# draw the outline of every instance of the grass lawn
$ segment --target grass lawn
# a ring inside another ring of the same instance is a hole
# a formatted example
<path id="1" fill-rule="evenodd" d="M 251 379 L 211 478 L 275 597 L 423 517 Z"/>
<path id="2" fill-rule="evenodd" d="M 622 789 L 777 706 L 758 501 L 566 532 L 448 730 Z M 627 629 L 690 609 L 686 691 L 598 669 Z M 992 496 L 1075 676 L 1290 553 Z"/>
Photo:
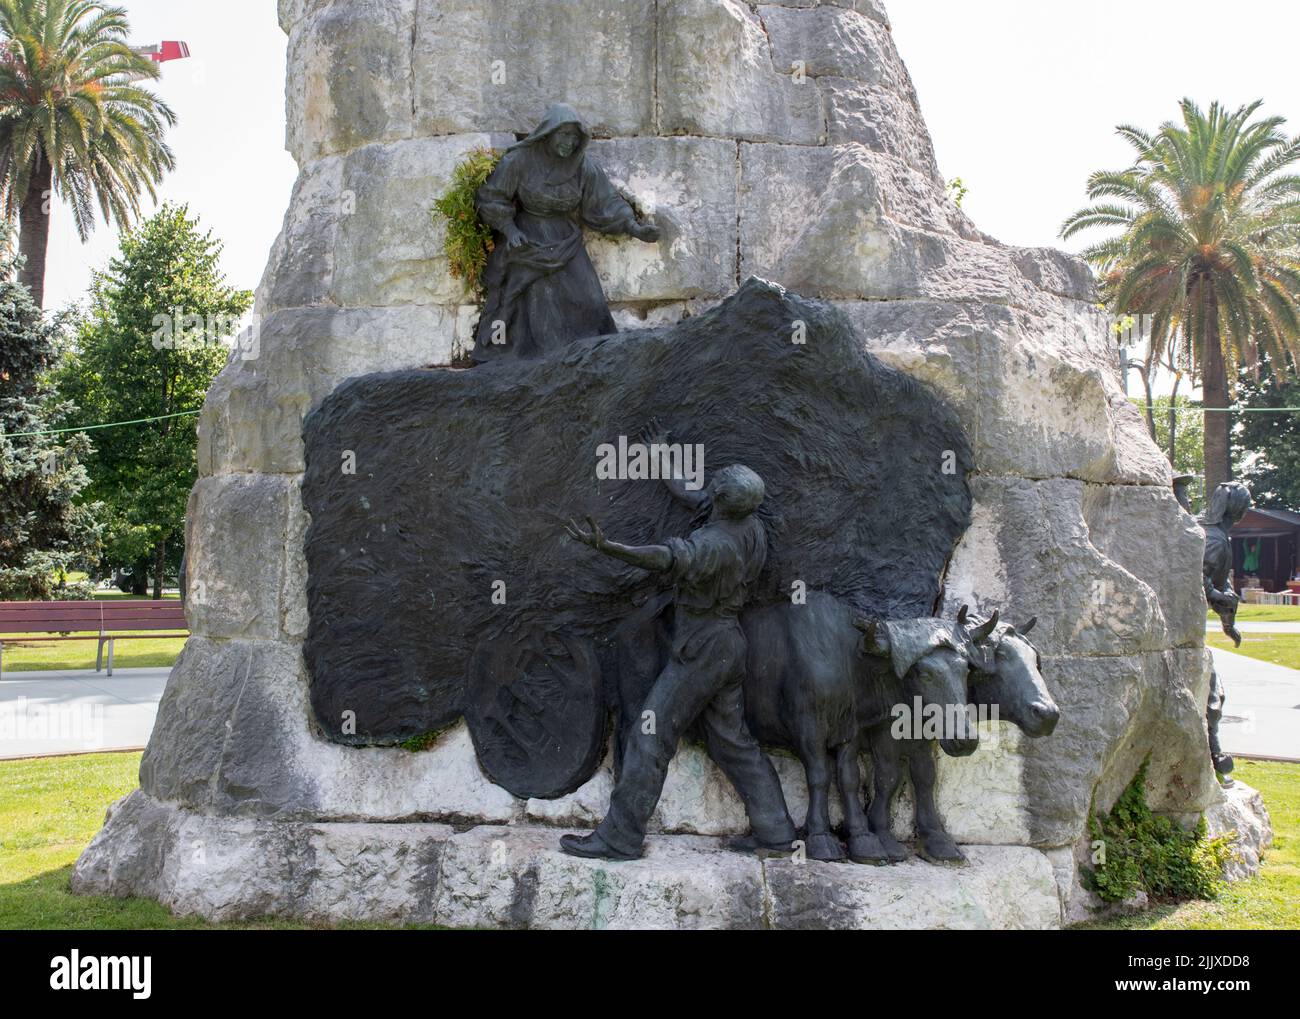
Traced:
<path id="1" fill-rule="evenodd" d="M 1237 759 L 1235 777 L 1260 790 L 1270 814 L 1275 835 L 1258 878 L 1229 885 L 1215 901 L 1199 901 L 1163 906 L 1134 915 L 1101 922 L 1078 925 L 1087 929 L 1300 929 L 1300 765 Z"/>
<path id="2" fill-rule="evenodd" d="M 45 928 L 140 929 L 218 927 L 197 919 L 177 919 L 159 905 L 147 900 L 78 897 L 68 890 L 72 863 L 101 825 L 107 805 L 137 786 L 139 752 L 0 762 L 0 929 Z M 1219 900 L 1162 907 L 1140 914 L 1089 926 L 1101 929 L 1142 928 L 1179 929 L 1300 928 L 1300 765 L 1245 761 L 1239 758 L 1236 775 L 1262 792 L 1271 813 L 1276 834 L 1260 878 L 1228 887 Z M 228 926 L 298 928 L 306 925 L 273 920 Z"/>
<path id="3" fill-rule="evenodd" d="M 0 761 L 0 929 L 189 929 L 233 926 L 244 928 L 303 928 L 307 926 L 273 919 L 230 925 L 214 925 L 197 918 L 179 919 L 151 900 L 75 896 L 68 890 L 73 861 L 102 825 L 107 805 L 138 786 L 139 752 L 8 761 Z"/>
<path id="4" fill-rule="evenodd" d="M 1220 633 L 1207 634 L 1206 642 L 1208 646 L 1295 669 L 1300 669 L 1300 633 L 1275 634 L 1263 633 L 1242 633 L 1243 641 L 1240 648 L 1235 648 L 1231 640 Z"/>
<path id="5" fill-rule="evenodd" d="M 27 671 L 54 670 L 94 670 L 97 646 L 97 632 L 91 631 L 84 634 L 91 639 L 84 641 L 69 641 L 22 643 L 22 635 L 1 635 L 4 644 L 3 665 L 5 673 Z M 118 640 L 114 653 L 114 668 L 171 666 L 184 645 L 184 638 L 148 638 L 140 639 Z M 104 651 L 105 663 L 108 652 L 106 647 Z"/>
<path id="6" fill-rule="evenodd" d="M 1300 606 L 1282 605 L 1254 605 L 1242 603 L 1238 606 L 1237 617 L 1238 621 L 1267 622 L 1300 622 Z M 1219 616 L 1212 611 L 1207 613 L 1207 620 L 1215 624 L 1219 623 Z"/>

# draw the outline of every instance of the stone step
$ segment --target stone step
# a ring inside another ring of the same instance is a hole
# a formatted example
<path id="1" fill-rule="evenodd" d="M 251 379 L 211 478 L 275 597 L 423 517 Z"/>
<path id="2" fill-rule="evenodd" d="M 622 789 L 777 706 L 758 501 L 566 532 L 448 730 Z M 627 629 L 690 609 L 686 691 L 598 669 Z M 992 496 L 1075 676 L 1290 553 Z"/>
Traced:
<path id="1" fill-rule="evenodd" d="M 559 827 L 480 825 L 461 832 L 446 824 L 309 823 L 200 815 L 136 791 L 112 807 L 106 826 L 76 864 L 72 887 L 80 894 L 153 896 L 177 914 L 229 921 L 270 914 L 321 922 L 375 921 L 469 927 L 566 929 L 691 928 L 803 929 L 1046 929 L 1060 926 L 1060 898 L 1051 863 L 1043 852 L 1024 846 L 964 846 L 967 864 L 938 866 L 918 859 L 881 867 L 750 857 L 725 850 L 722 839 L 681 835 L 650 836 L 643 859 L 615 863 L 574 858 L 558 851 Z"/>

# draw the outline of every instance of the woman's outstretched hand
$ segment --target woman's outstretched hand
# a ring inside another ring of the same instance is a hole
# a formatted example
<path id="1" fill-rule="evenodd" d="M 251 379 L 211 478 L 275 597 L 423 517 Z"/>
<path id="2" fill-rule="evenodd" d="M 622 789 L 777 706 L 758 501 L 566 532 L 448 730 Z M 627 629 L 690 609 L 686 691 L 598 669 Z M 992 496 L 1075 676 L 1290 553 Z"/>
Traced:
<path id="1" fill-rule="evenodd" d="M 661 232 L 658 226 L 651 222 L 636 223 L 630 231 L 632 236 L 647 243 L 656 243 L 660 238 Z"/>

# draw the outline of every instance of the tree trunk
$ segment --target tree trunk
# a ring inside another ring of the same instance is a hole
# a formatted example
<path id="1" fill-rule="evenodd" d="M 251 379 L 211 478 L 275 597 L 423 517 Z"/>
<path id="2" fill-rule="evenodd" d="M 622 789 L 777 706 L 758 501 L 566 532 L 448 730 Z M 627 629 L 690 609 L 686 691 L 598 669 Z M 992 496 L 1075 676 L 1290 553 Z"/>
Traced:
<path id="1" fill-rule="evenodd" d="M 51 171 L 49 162 L 38 153 L 36 166 L 20 210 L 20 254 L 27 259 L 19 275 L 19 281 L 28 287 L 37 306 L 43 308 L 45 276 L 50 225 L 51 195 Z"/>
<path id="2" fill-rule="evenodd" d="M 1231 479 L 1231 468 L 1229 451 L 1230 415 L 1223 409 L 1229 406 L 1226 368 L 1218 325 L 1217 309 L 1212 303 L 1206 316 L 1202 365 L 1204 408 L 1205 497 L 1208 501 L 1219 484 Z"/>
<path id="3" fill-rule="evenodd" d="M 1177 417 L 1177 398 L 1179 385 L 1181 381 L 1181 375 L 1176 375 L 1170 398 L 1170 403 L 1168 415 L 1168 458 L 1171 466 L 1176 467 Z"/>
<path id="4" fill-rule="evenodd" d="M 130 592 L 133 596 L 142 597 L 148 594 L 148 559 L 142 559 L 134 564 L 131 577 Z"/>
<path id="5" fill-rule="evenodd" d="M 158 540 L 155 549 L 153 599 L 161 599 L 164 580 L 166 540 L 165 538 Z"/>
<path id="6" fill-rule="evenodd" d="M 1145 398 L 1145 412 L 1149 433 L 1153 442 L 1157 441 L 1157 429 L 1154 414 L 1154 400 L 1149 371 L 1142 374 L 1144 386 Z"/>

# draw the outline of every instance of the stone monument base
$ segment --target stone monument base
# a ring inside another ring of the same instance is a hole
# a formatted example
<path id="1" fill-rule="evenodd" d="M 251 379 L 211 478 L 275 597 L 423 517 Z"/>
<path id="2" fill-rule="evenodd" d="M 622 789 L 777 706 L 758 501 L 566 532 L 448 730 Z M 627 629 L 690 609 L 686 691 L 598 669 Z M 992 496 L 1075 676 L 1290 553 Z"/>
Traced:
<path id="1" fill-rule="evenodd" d="M 462 830 L 444 823 L 298 822 L 205 815 L 155 799 L 138 789 L 111 807 L 105 825 L 76 864 L 71 887 L 79 894 L 153 897 L 175 913 L 228 922 L 268 915 L 324 923 L 360 921 L 469 927 L 565 929 L 615 928 L 1052 929 L 1085 914 L 1070 850 L 1043 851 L 1025 846 L 963 845 L 968 863 L 936 866 L 919 859 L 882 867 L 745 856 L 726 850 L 720 838 L 685 835 L 651 835 L 642 860 L 617 864 L 573 858 L 558 851 L 558 828 L 539 825 L 479 825 Z M 1254 874 L 1269 831 L 1257 794 L 1239 783 L 1222 806 L 1249 852 L 1229 876 Z"/>

